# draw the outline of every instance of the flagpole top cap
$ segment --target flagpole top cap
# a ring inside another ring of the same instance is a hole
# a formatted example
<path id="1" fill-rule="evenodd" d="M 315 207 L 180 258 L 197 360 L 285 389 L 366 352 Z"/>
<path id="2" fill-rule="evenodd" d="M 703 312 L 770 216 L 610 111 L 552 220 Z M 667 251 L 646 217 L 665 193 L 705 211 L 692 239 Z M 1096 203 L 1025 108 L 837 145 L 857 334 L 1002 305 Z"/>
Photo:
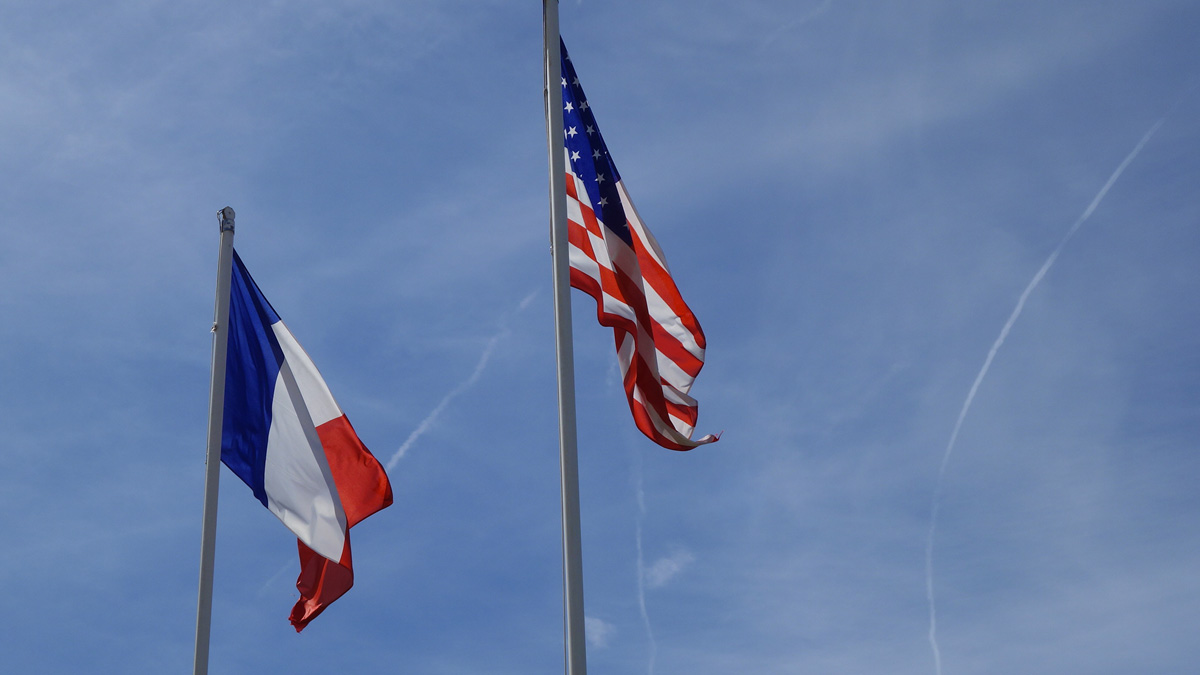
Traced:
<path id="1" fill-rule="evenodd" d="M 226 206 L 218 212 L 218 216 L 221 232 L 234 231 L 235 216 L 235 212 L 232 207 Z"/>

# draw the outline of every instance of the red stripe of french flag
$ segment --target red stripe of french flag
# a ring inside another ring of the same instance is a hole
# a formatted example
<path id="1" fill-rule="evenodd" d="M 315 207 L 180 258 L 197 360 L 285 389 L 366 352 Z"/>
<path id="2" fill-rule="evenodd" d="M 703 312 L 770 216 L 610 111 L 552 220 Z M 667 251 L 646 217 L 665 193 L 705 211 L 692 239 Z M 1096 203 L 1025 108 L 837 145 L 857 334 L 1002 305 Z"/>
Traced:
<path id="1" fill-rule="evenodd" d="M 380 465 L 361 442 L 346 416 L 342 415 L 319 426 L 316 430 L 325 453 L 346 519 L 345 539 L 341 555 L 336 562 L 318 554 L 298 540 L 301 569 L 296 585 L 302 596 L 294 607 L 289 618 L 299 632 L 331 603 L 349 590 L 353 584 L 353 573 L 349 529 L 370 515 L 393 503 L 390 485 Z"/>

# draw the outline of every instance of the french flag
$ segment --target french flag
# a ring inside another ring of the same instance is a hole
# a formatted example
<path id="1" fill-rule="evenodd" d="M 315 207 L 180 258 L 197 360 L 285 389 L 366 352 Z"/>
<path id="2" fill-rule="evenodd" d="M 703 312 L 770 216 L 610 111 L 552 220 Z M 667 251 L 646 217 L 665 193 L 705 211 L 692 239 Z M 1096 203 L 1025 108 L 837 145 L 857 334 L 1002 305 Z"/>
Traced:
<path id="1" fill-rule="evenodd" d="M 362 520 L 392 503 L 391 486 L 382 466 L 363 445 L 314 365 L 257 286 L 235 251 L 232 270 L 221 460 L 252 489 L 255 496 L 297 536 L 301 568 L 297 584 L 301 597 L 291 612 L 290 621 L 298 632 L 353 585 L 349 529 Z"/>

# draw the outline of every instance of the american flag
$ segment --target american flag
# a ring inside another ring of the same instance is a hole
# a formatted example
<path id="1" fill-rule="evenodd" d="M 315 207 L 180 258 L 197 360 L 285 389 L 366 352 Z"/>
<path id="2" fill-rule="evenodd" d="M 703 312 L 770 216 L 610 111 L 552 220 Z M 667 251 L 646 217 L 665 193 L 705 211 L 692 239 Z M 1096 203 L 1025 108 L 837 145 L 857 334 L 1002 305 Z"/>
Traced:
<path id="1" fill-rule="evenodd" d="M 635 210 L 607 149 L 564 44 L 560 40 L 566 167 L 566 183 L 571 285 L 596 299 L 599 323 L 613 329 L 626 394 L 637 428 L 661 446 L 675 450 L 687 450 L 718 439 L 710 434 L 694 441 L 691 437 L 697 418 L 698 404 L 688 393 L 703 364 L 706 344 L 703 331 L 675 285 L 660 247 Z"/>

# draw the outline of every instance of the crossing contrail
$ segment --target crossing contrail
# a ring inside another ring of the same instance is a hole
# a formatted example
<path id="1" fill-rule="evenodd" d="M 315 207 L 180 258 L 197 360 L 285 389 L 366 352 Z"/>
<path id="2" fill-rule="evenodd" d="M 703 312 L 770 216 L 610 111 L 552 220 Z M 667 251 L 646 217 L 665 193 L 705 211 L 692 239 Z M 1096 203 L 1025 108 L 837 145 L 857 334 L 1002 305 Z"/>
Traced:
<path id="1" fill-rule="evenodd" d="M 491 358 L 498 343 L 511 332 L 506 325 L 508 317 L 527 308 L 538 294 L 535 290 L 529 294 L 520 302 L 515 310 L 501 318 L 499 330 L 488 340 L 475 367 L 470 376 L 445 395 L 429 414 L 419 423 L 387 463 L 386 467 L 389 471 L 394 468 L 418 439 L 431 429 L 433 425 L 444 410 L 455 398 L 469 389 L 477 383 Z"/>
<path id="2" fill-rule="evenodd" d="M 989 351 L 983 364 L 967 394 L 954 426 L 940 464 L 932 500 L 925 555 L 926 592 L 929 610 L 929 627 L 928 638 L 933 653 L 936 675 L 942 675 L 941 656 L 937 640 L 936 605 L 934 588 L 933 557 L 935 534 L 945 473 L 961 428 L 976 394 L 996 355 L 1022 311 L 1028 298 L 1055 262 L 1066 245 L 1088 219 L 1126 169 L 1165 122 L 1166 115 L 1151 127 L 1115 170 L 1082 214 L 1069 229 L 1020 295 L 1016 305 Z"/>

